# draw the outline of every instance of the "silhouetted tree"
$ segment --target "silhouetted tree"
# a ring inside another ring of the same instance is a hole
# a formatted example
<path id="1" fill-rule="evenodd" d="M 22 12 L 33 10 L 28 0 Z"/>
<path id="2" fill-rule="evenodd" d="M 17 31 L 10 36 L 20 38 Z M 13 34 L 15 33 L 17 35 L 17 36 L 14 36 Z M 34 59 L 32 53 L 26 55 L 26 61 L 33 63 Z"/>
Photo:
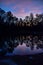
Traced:
<path id="1" fill-rule="evenodd" d="M 33 25 L 33 21 L 34 17 L 33 18 L 33 13 L 30 13 L 30 17 L 31 27 Z"/>

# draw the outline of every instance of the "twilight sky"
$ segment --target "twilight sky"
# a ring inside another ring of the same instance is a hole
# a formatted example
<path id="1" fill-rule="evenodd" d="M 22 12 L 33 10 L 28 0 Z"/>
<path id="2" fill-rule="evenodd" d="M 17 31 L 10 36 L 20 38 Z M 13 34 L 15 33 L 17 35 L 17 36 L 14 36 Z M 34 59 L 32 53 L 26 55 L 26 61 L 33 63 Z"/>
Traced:
<path id="1" fill-rule="evenodd" d="M 27 15 L 29 15 L 31 13 L 35 14 L 38 13 L 43 13 L 43 0 L 0 0 L 0 8 L 1 8 L 7 12 L 7 11 L 11 11 L 13 14 L 15 16 L 23 18 Z"/>

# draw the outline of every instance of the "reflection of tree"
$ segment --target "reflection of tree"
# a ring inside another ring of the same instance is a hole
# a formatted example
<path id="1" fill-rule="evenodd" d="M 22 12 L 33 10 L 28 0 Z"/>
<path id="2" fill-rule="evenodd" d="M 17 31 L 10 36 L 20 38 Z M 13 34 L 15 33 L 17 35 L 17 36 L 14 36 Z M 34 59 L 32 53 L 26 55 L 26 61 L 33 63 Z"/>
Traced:
<path id="1" fill-rule="evenodd" d="M 12 52 L 14 49 L 14 43 L 12 43 L 11 40 L 8 44 L 8 52 Z"/>
<path id="2" fill-rule="evenodd" d="M 17 41 L 15 44 L 14 42 L 14 48 L 18 46 L 19 45 Z"/>
<path id="3" fill-rule="evenodd" d="M 1 56 L 1 54 L 4 55 L 8 52 L 13 52 L 14 48 L 15 48 L 20 44 L 21 46 L 24 42 L 26 45 L 26 46 L 31 48 L 31 50 L 34 50 L 34 46 L 36 45 L 36 49 L 40 49 L 39 48 L 43 49 L 43 40 L 40 39 L 42 39 L 42 35 L 39 39 L 39 36 L 33 36 L 29 35 L 31 36 L 22 36 L 24 37 L 20 36 L 22 37 L 17 37 L 13 39 L 11 39 L 4 41 L 6 40 L 0 41 L 0 50 L 1 48 L 0 54 Z"/>
<path id="4" fill-rule="evenodd" d="M 42 39 L 41 41 L 42 35 L 40 39 L 39 36 L 33 36 L 29 35 L 31 36 L 28 36 L 24 37 L 26 36 L 20 37 L 17 38 L 20 40 L 20 45 L 22 43 L 23 45 L 23 41 L 26 45 L 26 46 L 31 48 L 32 51 L 34 49 L 34 45 L 38 46 L 35 48 L 39 49 L 37 48 L 43 48 L 43 42 Z M 18 43 L 19 43 L 19 42 L 18 41 Z"/>
<path id="5" fill-rule="evenodd" d="M 38 37 L 36 36 L 34 37 L 33 38 L 33 43 L 37 43 L 38 41 Z"/>
<path id="6" fill-rule="evenodd" d="M 43 48 L 43 44 L 41 40 L 38 40 L 37 47 L 38 48 Z"/>

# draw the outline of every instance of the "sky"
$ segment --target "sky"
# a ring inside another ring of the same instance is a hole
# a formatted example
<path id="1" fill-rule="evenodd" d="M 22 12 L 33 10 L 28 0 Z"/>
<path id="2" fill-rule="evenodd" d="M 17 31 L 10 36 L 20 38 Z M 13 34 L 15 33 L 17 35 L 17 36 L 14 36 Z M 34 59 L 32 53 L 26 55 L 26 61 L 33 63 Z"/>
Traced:
<path id="1" fill-rule="evenodd" d="M 25 18 L 25 16 L 27 16 L 31 13 L 33 13 L 35 16 L 36 13 L 41 14 L 39 13 L 43 13 L 43 0 L 0 0 L 0 8 L 1 8 L 7 12 L 7 11 L 11 11 L 13 14 L 15 16 L 19 18 Z"/>

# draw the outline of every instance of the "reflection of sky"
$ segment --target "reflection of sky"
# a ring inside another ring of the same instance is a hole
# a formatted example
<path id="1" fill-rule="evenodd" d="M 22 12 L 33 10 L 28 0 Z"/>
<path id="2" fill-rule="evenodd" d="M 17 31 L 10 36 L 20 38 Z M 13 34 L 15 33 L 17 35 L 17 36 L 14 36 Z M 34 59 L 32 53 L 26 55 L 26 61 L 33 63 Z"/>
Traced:
<path id="1" fill-rule="evenodd" d="M 35 45 L 33 50 L 32 51 L 30 47 L 26 47 L 26 44 L 23 43 L 23 45 L 20 45 L 15 48 L 14 49 L 13 53 L 7 53 L 7 55 L 26 55 L 33 54 L 42 53 L 43 51 L 43 49 L 39 49 L 41 48 L 37 49 L 36 46 L 37 45 Z"/>
<path id="2" fill-rule="evenodd" d="M 43 13 L 43 0 L 0 0 L 0 8 L 4 9 L 5 11 L 9 11 L 9 10 L 13 12 L 13 14 L 19 17 L 25 18 L 24 17 L 24 16 L 29 15 L 30 12 L 35 13 L 33 14 L 38 13 Z"/>
<path id="3" fill-rule="evenodd" d="M 26 47 L 26 45 L 24 44 L 21 46 L 20 44 L 16 49 L 15 47 L 14 54 L 24 55 L 27 54 L 32 54 L 39 53 L 43 52 L 43 50 L 41 49 L 36 49 L 36 47 L 35 45 L 33 50 L 32 51 L 30 47 Z"/>

